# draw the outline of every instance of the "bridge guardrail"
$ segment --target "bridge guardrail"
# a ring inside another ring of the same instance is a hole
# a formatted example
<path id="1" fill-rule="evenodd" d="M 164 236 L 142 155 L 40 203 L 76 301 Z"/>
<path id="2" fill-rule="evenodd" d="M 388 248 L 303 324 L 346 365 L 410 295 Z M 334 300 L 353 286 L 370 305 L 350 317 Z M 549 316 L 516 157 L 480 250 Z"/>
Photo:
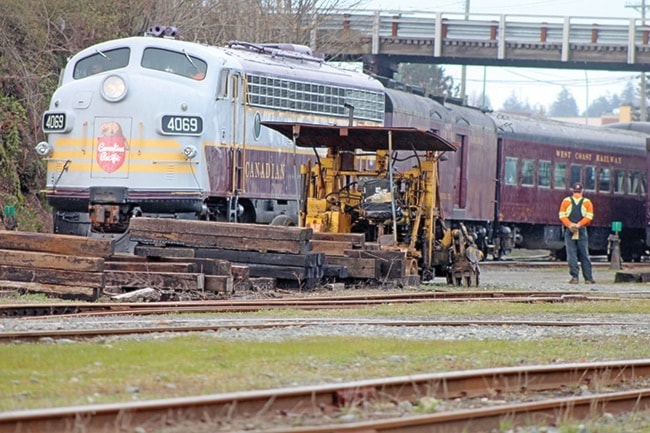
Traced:
<path id="1" fill-rule="evenodd" d="M 365 49 L 365 54 L 382 54 L 382 41 L 388 40 L 397 41 L 410 39 L 422 44 L 431 44 L 436 50 L 429 55 L 445 57 L 442 49 L 445 42 L 486 43 L 491 47 L 498 46 L 497 59 L 506 59 L 506 45 L 535 44 L 539 47 L 545 44 L 561 44 L 561 62 L 570 61 L 572 51 L 626 51 L 625 63 L 630 64 L 637 62 L 637 52 L 649 51 L 650 25 L 644 23 L 642 19 L 630 18 L 539 16 L 496 14 L 474 14 L 410 11 L 341 11 L 332 11 L 320 18 L 320 23 L 312 33 L 312 46 L 318 51 L 320 33 L 336 34 L 341 44 L 345 41 L 372 41 Z M 650 64 L 650 55 L 641 62 Z M 621 62 L 619 57 L 614 62 Z"/>

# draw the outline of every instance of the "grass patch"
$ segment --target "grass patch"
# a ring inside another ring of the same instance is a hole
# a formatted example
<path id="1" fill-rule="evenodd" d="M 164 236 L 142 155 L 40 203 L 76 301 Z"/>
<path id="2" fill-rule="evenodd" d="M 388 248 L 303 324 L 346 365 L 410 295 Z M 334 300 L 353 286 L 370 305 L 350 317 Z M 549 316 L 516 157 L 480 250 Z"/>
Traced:
<path id="1" fill-rule="evenodd" d="M 222 315 L 219 317 L 316 317 L 335 318 L 358 317 L 393 318 L 398 319 L 402 318 L 435 320 L 441 316 L 504 316 L 513 315 L 521 320 L 521 315 L 542 314 L 546 315 L 553 314 L 562 315 L 563 319 L 570 320 L 574 315 L 615 314 L 647 314 L 650 309 L 650 300 L 630 299 L 622 299 L 618 301 L 595 301 L 556 303 L 519 303 L 494 301 L 438 302 L 425 302 L 409 304 L 385 304 L 367 308 L 359 309 L 325 310 L 304 310 L 278 309 Z"/>
<path id="2" fill-rule="evenodd" d="M 557 362 L 580 362 L 601 360 L 650 358 L 649 338 L 550 339 L 535 341 L 419 341 L 377 338 L 315 338 L 278 342 L 250 342 L 223 340 L 216 335 L 202 334 L 141 341 L 119 340 L 109 344 L 89 342 L 69 344 L 17 344 L 0 346 L 0 410 L 12 410 L 196 395 L 334 382 L 434 372 L 521 365 L 547 364 Z"/>

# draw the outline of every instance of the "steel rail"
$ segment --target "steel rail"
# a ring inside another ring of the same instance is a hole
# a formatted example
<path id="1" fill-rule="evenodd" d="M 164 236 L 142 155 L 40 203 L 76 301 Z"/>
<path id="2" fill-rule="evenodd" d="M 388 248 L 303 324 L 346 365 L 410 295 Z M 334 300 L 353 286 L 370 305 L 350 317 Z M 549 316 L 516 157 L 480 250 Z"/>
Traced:
<path id="1" fill-rule="evenodd" d="M 650 410 L 650 389 L 610 393 L 604 393 L 583 397 L 562 398 L 528 403 L 512 404 L 496 407 L 462 410 L 446 413 L 405 417 L 345 424 L 325 425 L 311 427 L 263 429 L 264 433 L 343 433 L 348 432 L 365 433 L 488 433 L 500 429 L 505 420 L 513 427 L 522 426 L 526 427 L 557 425 L 568 420 L 584 419 L 606 413 L 616 414 Z"/>
<path id="2" fill-rule="evenodd" d="M 191 421 L 198 422 L 208 419 L 230 419 L 290 412 L 298 408 L 305 413 L 322 414 L 326 408 L 338 408 L 368 400 L 395 402 L 410 401 L 426 396 L 446 399 L 565 389 L 588 384 L 602 386 L 636 381 L 650 377 L 650 359 L 502 368 L 418 375 L 359 381 L 349 383 L 257 391 L 251 391 L 193 397 L 33 410 L 0 412 L 0 433 L 56 431 L 56 432 L 81 431 L 88 433 L 112 431 L 133 431 L 137 428 L 154 429 Z M 406 430 L 406 426 L 393 420 L 377 421 L 370 427 L 376 431 L 421 431 L 422 425 L 434 425 L 434 419 L 442 417 L 456 417 L 466 428 L 469 415 L 473 419 L 502 417 L 515 412 L 514 407 L 501 412 L 494 408 L 470 412 L 455 412 L 414 418 L 414 430 Z M 594 405 L 592 399 L 561 399 L 567 402 L 559 408 L 566 411 Z M 337 425 L 335 430 L 309 430 L 303 427 L 298 431 L 352 431 L 361 427 L 361 423 Z M 650 389 L 627 394 L 629 398 L 636 399 L 646 407 Z M 530 414 L 535 407 L 542 408 L 542 403 L 521 405 L 517 413 Z M 619 401 L 611 394 L 607 403 L 608 409 Z M 548 410 L 557 411 L 557 405 Z"/>
<path id="3" fill-rule="evenodd" d="M 93 313 L 122 314 L 138 310 L 141 314 L 145 314 L 147 310 L 166 309 L 170 312 L 175 311 L 194 312 L 213 311 L 225 311 L 238 312 L 277 308 L 340 308 L 366 306 L 383 304 L 412 303 L 438 301 L 457 302 L 476 301 L 543 302 L 562 302 L 616 300 L 621 298 L 611 297 L 593 297 L 584 292 L 560 292 L 484 291 L 466 292 L 430 292 L 377 295 L 362 295 L 338 297 L 317 297 L 241 300 L 147 302 L 62 303 L 44 304 L 12 304 L 0 305 L 0 317 L 66 316 Z"/>
<path id="4" fill-rule="evenodd" d="M 339 326 L 343 325 L 354 326 L 416 327 L 504 326 L 561 327 L 602 326 L 637 326 L 644 323 L 619 321 L 567 321 L 563 322 L 553 321 L 518 320 L 429 320 L 425 321 L 409 320 L 377 320 L 343 319 L 339 320 L 325 319 L 306 319 L 302 320 L 262 321 L 258 323 L 225 323 L 209 325 L 179 325 L 101 328 L 102 329 L 38 330 L 0 332 L 0 343 L 36 341 L 47 339 L 64 339 L 79 340 L 100 337 L 160 333 L 176 333 L 217 332 L 221 330 L 238 329 L 262 329 L 319 326 Z"/>

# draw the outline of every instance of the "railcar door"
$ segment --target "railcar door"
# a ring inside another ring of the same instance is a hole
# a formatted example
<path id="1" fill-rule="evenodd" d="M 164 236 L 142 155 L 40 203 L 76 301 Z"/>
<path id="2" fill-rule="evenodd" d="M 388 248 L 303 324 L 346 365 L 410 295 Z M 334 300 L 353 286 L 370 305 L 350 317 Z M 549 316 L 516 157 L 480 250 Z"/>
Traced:
<path id="1" fill-rule="evenodd" d="M 468 152 L 467 148 L 468 142 L 468 138 L 466 135 L 456 134 L 456 143 L 459 145 L 456 156 L 455 179 L 456 179 L 455 186 L 456 191 L 454 197 L 454 208 L 459 209 L 465 209 L 467 200 L 467 162 Z"/>
<path id="2" fill-rule="evenodd" d="M 208 174 L 210 182 L 211 193 L 214 197 L 229 198 L 234 197 L 242 188 L 242 170 L 244 159 L 242 144 L 243 129 L 242 112 L 241 72 L 230 69 L 223 69 L 220 74 L 214 111 L 215 115 L 215 130 L 216 134 L 214 143 L 206 149 L 206 161 L 208 165 Z"/>
<path id="3" fill-rule="evenodd" d="M 238 73 L 233 73 L 230 77 L 233 104 L 232 111 L 232 139 L 231 146 L 233 154 L 231 192 L 236 198 L 245 191 L 244 178 L 245 156 L 245 126 L 243 108 L 242 76 Z"/>

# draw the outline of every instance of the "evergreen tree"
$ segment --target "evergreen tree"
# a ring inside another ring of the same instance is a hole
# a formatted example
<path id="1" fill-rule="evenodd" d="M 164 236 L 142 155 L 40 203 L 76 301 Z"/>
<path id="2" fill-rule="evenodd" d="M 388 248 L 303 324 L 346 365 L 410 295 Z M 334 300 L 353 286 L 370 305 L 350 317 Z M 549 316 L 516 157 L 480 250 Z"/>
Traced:
<path id="1" fill-rule="evenodd" d="M 549 116 L 554 117 L 577 117 L 579 112 L 578 109 L 577 104 L 573 96 L 567 88 L 563 87 L 562 91 L 558 95 L 555 101 L 552 105 L 549 111 Z"/>
<path id="2" fill-rule="evenodd" d="M 528 114 L 533 114 L 535 111 L 530 105 L 527 100 L 523 102 L 519 100 L 514 91 L 513 91 L 509 97 L 503 102 L 502 110 L 515 113 Z"/>
<path id="3" fill-rule="evenodd" d="M 601 96 L 591 102 L 585 114 L 589 117 L 599 117 L 605 114 L 612 114 L 621 104 L 621 98 L 617 95 L 612 96 L 608 95 L 606 96 Z"/>
<path id="4" fill-rule="evenodd" d="M 399 66 L 395 79 L 413 86 L 417 86 L 425 89 L 425 94 L 430 94 L 434 96 L 451 97 L 456 97 L 459 93 L 458 85 L 455 85 L 452 77 L 445 74 L 445 69 L 436 65 L 424 64 L 401 63 Z"/>
<path id="5" fill-rule="evenodd" d="M 638 81 L 634 80 L 628 80 L 622 94 L 620 96 L 620 105 L 638 105 L 638 100 L 637 91 Z"/>

